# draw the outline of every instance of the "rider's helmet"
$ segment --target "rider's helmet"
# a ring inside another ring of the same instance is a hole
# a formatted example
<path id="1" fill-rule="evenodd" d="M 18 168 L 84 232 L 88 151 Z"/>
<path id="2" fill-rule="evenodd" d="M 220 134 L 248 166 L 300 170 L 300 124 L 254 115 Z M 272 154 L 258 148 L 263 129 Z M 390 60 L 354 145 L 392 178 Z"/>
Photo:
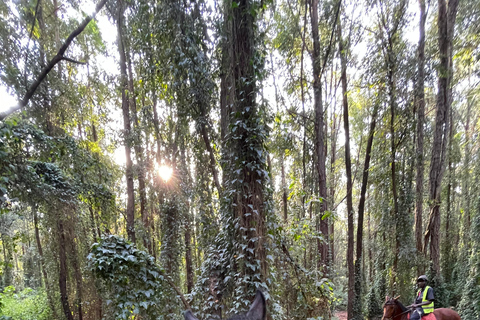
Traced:
<path id="1" fill-rule="evenodd" d="M 428 279 L 426 275 L 422 275 L 417 278 L 417 282 L 422 281 L 427 282 L 428 280 Z"/>

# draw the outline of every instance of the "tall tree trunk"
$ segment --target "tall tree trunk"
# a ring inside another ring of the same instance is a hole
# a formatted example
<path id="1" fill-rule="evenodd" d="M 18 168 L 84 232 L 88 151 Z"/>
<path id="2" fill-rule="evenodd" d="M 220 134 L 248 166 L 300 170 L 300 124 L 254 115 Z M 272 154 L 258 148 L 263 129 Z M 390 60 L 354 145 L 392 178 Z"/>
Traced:
<path id="1" fill-rule="evenodd" d="M 325 274 L 327 274 L 328 258 L 328 219 L 323 219 L 323 215 L 327 209 L 327 198 L 325 156 L 324 119 L 324 114 L 322 97 L 321 76 L 321 69 L 320 44 L 318 18 L 318 0 L 312 0 L 310 8 L 313 46 L 314 46 L 312 55 L 313 75 L 314 104 L 315 116 L 315 149 L 317 157 L 317 171 L 319 187 L 319 196 L 322 200 L 320 207 L 320 212 L 317 218 L 317 229 L 323 234 L 324 241 L 317 240 L 318 246 L 318 252 L 320 256 L 319 265 Z"/>
<path id="2" fill-rule="evenodd" d="M 471 152 L 472 148 L 471 143 L 471 135 L 470 124 L 471 110 L 473 102 L 467 97 L 467 106 L 466 121 L 464 129 L 465 131 L 464 159 L 463 168 L 462 191 L 463 197 L 463 229 L 462 241 L 465 247 L 470 248 L 470 233 L 471 215 L 470 211 L 471 203 L 470 195 L 471 179 Z"/>
<path id="3" fill-rule="evenodd" d="M 83 280 L 81 270 L 79 263 L 78 254 L 76 243 L 78 240 L 76 238 L 74 229 L 71 225 L 68 229 L 68 237 L 67 237 L 69 245 L 69 256 L 71 264 L 74 270 L 74 275 L 76 283 L 76 290 L 77 300 L 75 304 L 77 307 L 78 316 L 78 320 L 83 320 Z"/>
<path id="4" fill-rule="evenodd" d="M 425 91 L 424 87 L 425 75 L 425 31 L 426 15 L 425 0 L 419 0 L 420 12 L 420 35 L 418 47 L 418 76 L 416 84 L 416 109 L 417 113 L 416 136 L 417 140 L 416 147 L 416 192 L 415 227 L 416 248 L 418 252 L 423 252 L 422 240 L 423 228 L 422 220 L 423 218 L 423 199 L 424 167 L 424 135 L 425 113 Z M 424 270 L 421 266 L 417 266 L 417 273 L 422 275 Z"/>
<path id="5" fill-rule="evenodd" d="M 47 61 L 45 50 L 45 40 L 44 40 L 47 36 L 46 28 L 43 16 L 43 9 L 44 3 L 40 2 L 38 9 L 37 16 L 38 23 L 40 31 L 39 43 L 40 63 L 42 69 L 46 67 Z M 48 135 L 53 135 L 54 128 L 53 124 L 51 100 L 47 92 L 42 92 L 42 104 L 44 109 L 42 113 L 45 121 L 45 130 Z M 47 87 L 48 85 L 48 77 L 44 80 Z M 27 83 L 25 84 L 28 89 Z"/>
<path id="6" fill-rule="evenodd" d="M 67 276 L 68 272 L 67 268 L 66 247 L 65 233 L 64 226 L 64 221 L 58 218 L 57 225 L 58 238 L 59 252 L 59 281 L 60 297 L 64 313 L 67 320 L 72 320 L 74 319 L 70 308 L 68 296 L 67 285 Z"/>
<path id="7" fill-rule="evenodd" d="M 450 127 L 449 136 L 448 165 L 448 173 L 447 198 L 447 209 L 445 225 L 445 241 L 443 242 L 442 251 L 444 265 L 443 269 L 444 279 L 446 283 L 450 283 L 453 270 L 454 261 L 452 261 L 452 246 L 453 242 L 452 231 L 453 208 L 454 204 L 455 182 L 455 169 L 453 166 L 453 149 L 452 144 L 454 133 L 453 119 L 453 115 L 452 108 L 450 108 L 450 120 L 452 124 Z"/>
<path id="8" fill-rule="evenodd" d="M 192 250 L 192 243 L 191 245 L 192 240 L 191 223 L 190 218 L 189 220 L 190 213 L 186 213 L 185 226 L 185 267 L 186 277 L 187 289 L 187 293 L 191 293 L 193 289 L 194 285 L 193 273 Z"/>
<path id="9" fill-rule="evenodd" d="M 341 24 L 342 23 L 338 22 L 337 29 L 337 34 L 339 46 L 339 54 L 341 62 L 341 76 L 343 103 L 343 114 L 345 137 L 345 160 L 347 180 L 347 257 L 348 279 L 348 297 L 347 306 L 348 320 L 356 317 L 356 310 L 354 302 L 356 301 L 354 293 L 355 285 L 354 251 L 354 239 L 353 206 L 352 191 L 353 185 L 351 167 L 350 142 L 349 117 L 348 106 L 347 86 L 346 63 L 345 49 L 343 43 Z M 357 259 L 356 263 L 359 263 L 360 259 Z"/>
<path id="10" fill-rule="evenodd" d="M 429 177 L 429 189 L 430 211 L 429 221 L 425 237 L 424 250 L 429 243 L 430 251 L 430 258 L 433 264 L 433 269 L 437 275 L 440 271 L 440 216 L 441 184 L 445 168 L 446 147 L 448 142 L 449 124 L 449 110 L 451 103 L 451 93 L 450 89 L 453 70 L 451 63 L 453 34 L 458 4 L 458 0 L 453 0 L 449 1 L 447 6 L 446 0 L 438 0 L 438 42 L 440 58 L 440 63 L 438 73 L 438 90 L 436 102 L 436 116 Z"/>
<path id="11" fill-rule="evenodd" d="M 238 160 L 235 161 L 236 165 L 231 168 L 232 172 L 231 178 L 236 177 L 236 181 L 244 181 L 233 183 L 237 191 L 233 196 L 234 211 L 242 230 L 237 235 L 237 241 L 245 245 L 245 249 L 241 249 L 240 253 L 244 255 L 245 262 L 241 270 L 242 276 L 251 279 L 242 294 L 250 295 L 257 289 L 252 285 L 255 281 L 256 274 L 260 273 L 259 281 L 265 281 L 267 277 L 267 264 L 265 243 L 266 239 L 266 217 L 267 211 L 265 193 L 264 184 L 268 178 L 266 172 L 267 153 L 263 146 L 266 138 L 256 122 L 259 117 L 258 108 L 256 101 L 257 83 L 256 67 L 260 67 L 255 62 L 256 49 L 255 44 L 255 16 L 252 12 L 254 6 L 250 0 L 240 0 L 237 7 L 233 8 L 232 22 L 233 26 L 233 76 L 235 80 L 235 108 L 236 114 L 231 120 L 236 132 L 231 140 L 232 152 Z M 254 271 L 249 265 L 257 266 L 259 261 L 259 269 Z"/>
<path id="12" fill-rule="evenodd" d="M 281 171 L 281 179 L 282 199 L 283 219 L 285 225 L 287 225 L 288 221 L 288 201 L 287 190 L 285 172 L 285 154 L 284 150 L 282 150 L 282 154 L 280 159 Z"/>
<path id="13" fill-rule="evenodd" d="M 131 156 L 131 127 L 129 99 L 128 93 L 129 91 L 125 49 L 123 33 L 124 15 L 124 4 L 122 0 L 118 4 L 117 28 L 118 36 L 118 47 L 120 59 L 121 85 L 120 85 L 122 92 L 122 106 L 124 125 L 126 164 L 127 197 L 126 219 L 128 239 L 134 243 L 136 242 L 135 231 L 135 220 L 134 216 L 135 212 L 134 195 L 133 166 Z"/>
<path id="14" fill-rule="evenodd" d="M 220 135 L 223 146 L 225 143 L 225 138 L 228 132 L 230 115 L 233 110 L 236 92 L 235 81 L 233 75 L 234 63 L 233 38 L 233 32 L 232 9 L 230 1 L 224 1 L 223 14 L 223 27 L 222 56 L 222 64 L 220 78 L 220 130 L 221 128 Z M 227 155 L 224 151 L 223 156 Z"/>
<path id="15" fill-rule="evenodd" d="M 306 210 L 305 206 L 307 193 L 306 192 L 307 188 L 306 181 L 306 167 L 307 145 L 306 141 L 307 137 L 307 118 L 305 108 L 305 98 L 304 75 L 304 56 L 306 45 L 305 37 L 306 38 L 307 23 L 308 1 L 305 1 L 305 5 L 304 24 L 302 39 L 302 46 L 300 62 L 300 87 L 301 93 L 302 115 L 303 118 L 302 135 L 302 187 L 304 191 L 304 194 L 302 198 L 302 218 L 306 217 Z M 306 265 L 306 258 L 305 263 Z"/>
<path id="16" fill-rule="evenodd" d="M 332 115 L 332 134 L 331 132 L 332 139 L 331 144 L 330 177 L 330 203 L 335 203 L 335 197 L 337 185 L 336 181 L 337 176 L 335 173 L 336 168 L 335 166 L 337 149 L 338 131 L 340 127 L 341 117 L 336 115 L 335 104 Z M 330 261 L 330 265 L 334 267 L 335 261 L 335 236 L 334 219 L 331 219 L 329 226 Z M 337 123 L 337 117 L 338 119 L 338 126 Z"/>
<path id="17" fill-rule="evenodd" d="M 134 148 L 138 166 L 137 170 L 138 174 L 138 189 L 140 201 L 140 217 L 144 228 L 143 237 L 143 243 L 145 248 L 149 248 L 151 240 L 148 236 L 148 219 L 146 194 L 145 171 L 144 151 L 142 145 L 142 141 L 140 127 L 140 123 L 137 115 L 136 92 L 134 85 L 134 77 L 132 67 L 132 63 L 129 48 L 124 48 L 126 60 L 128 73 L 128 75 L 129 104 L 133 126 L 132 139 L 134 142 Z"/>
<path id="18" fill-rule="evenodd" d="M 398 221 L 399 209 L 398 197 L 396 163 L 396 152 L 395 129 L 394 125 L 395 121 L 396 97 L 396 91 L 394 79 L 394 71 L 396 67 L 394 62 L 392 40 L 390 37 L 387 52 L 388 83 L 390 114 L 390 121 L 389 126 L 391 138 L 390 142 L 391 154 L 391 184 L 393 199 L 393 220 Z M 398 229 L 400 224 L 397 222 L 396 225 L 397 231 L 395 234 L 395 251 L 394 260 L 392 268 L 392 283 L 396 283 L 396 279 L 398 270 L 398 259 L 400 247 L 400 241 Z"/>

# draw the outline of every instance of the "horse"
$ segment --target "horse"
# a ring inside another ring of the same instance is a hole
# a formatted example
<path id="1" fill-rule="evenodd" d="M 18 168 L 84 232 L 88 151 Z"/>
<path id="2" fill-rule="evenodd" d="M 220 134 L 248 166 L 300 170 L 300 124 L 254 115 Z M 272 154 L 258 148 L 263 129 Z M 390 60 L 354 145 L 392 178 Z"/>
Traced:
<path id="1" fill-rule="evenodd" d="M 266 301 L 263 293 L 258 289 L 255 298 L 250 307 L 249 311 L 245 314 L 235 315 L 227 320 L 266 320 Z M 185 320 L 198 320 L 193 314 L 190 310 L 187 310 L 184 315 Z"/>
<path id="2" fill-rule="evenodd" d="M 387 296 L 385 302 L 383 306 L 383 315 L 382 320 L 408 320 L 410 311 L 413 310 L 402 305 L 402 303 L 398 300 L 399 296 L 395 298 Z M 437 320 L 461 320 L 459 314 L 453 310 L 448 308 L 439 308 L 434 310 L 433 314 Z"/>

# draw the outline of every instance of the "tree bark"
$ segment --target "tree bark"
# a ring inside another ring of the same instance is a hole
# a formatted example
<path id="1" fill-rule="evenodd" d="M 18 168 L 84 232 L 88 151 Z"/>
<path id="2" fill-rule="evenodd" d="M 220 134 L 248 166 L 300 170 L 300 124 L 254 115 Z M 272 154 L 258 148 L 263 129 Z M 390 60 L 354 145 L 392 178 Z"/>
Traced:
<path id="1" fill-rule="evenodd" d="M 323 241 L 317 240 L 318 252 L 320 257 L 319 261 L 319 265 L 325 274 L 327 274 L 328 258 L 328 250 L 329 246 L 328 241 L 328 219 L 323 217 L 327 208 L 327 198 L 325 156 L 324 119 L 324 114 L 322 97 L 320 55 L 320 43 L 318 19 L 318 0 L 311 0 L 310 10 L 312 34 L 313 46 L 314 46 L 312 55 L 313 75 L 314 104 L 315 116 L 315 149 L 317 157 L 317 171 L 319 187 L 319 196 L 321 200 L 319 216 L 317 218 L 317 231 L 321 232 L 324 238 Z"/>
<path id="2" fill-rule="evenodd" d="M 59 281 L 60 297 L 64 313 L 67 320 L 74 320 L 70 307 L 68 298 L 67 283 L 67 272 L 68 274 L 67 266 L 66 249 L 66 245 L 64 227 L 64 222 L 60 219 L 58 219 L 57 224 L 58 237 L 59 253 Z"/>
<path id="3" fill-rule="evenodd" d="M 204 141 L 206 149 L 209 154 L 210 165 L 210 169 L 213 177 L 215 186 L 219 195 L 221 194 L 221 188 L 216 167 L 216 162 L 214 153 L 207 130 L 206 124 L 204 122 L 206 121 L 205 118 L 204 119 L 200 119 L 200 131 Z"/>
<path id="4" fill-rule="evenodd" d="M 471 139 L 470 120 L 473 102 L 467 97 L 467 106 L 466 121 L 464 129 L 465 130 L 464 161 L 463 165 L 462 194 L 464 194 L 463 201 L 463 223 L 464 231 L 462 237 L 462 241 L 465 247 L 468 248 L 470 247 L 470 236 L 471 214 L 470 210 L 471 204 L 470 194 L 471 180 L 471 152 L 472 148 L 471 143 Z"/>
<path id="5" fill-rule="evenodd" d="M 352 192 L 353 187 L 351 166 L 350 143 L 349 117 L 348 108 L 347 86 L 345 49 L 343 43 L 341 24 L 338 23 L 337 28 L 337 32 L 339 47 L 339 53 L 341 61 L 341 75 L 343 103 L 343 114 L 345 137 L 345 160 L 347 180 L 347 193 L 346 197 L 347 201 L 347 257 L 348 279 L 348 294 L 347 309 L 348 319 L 351 319 L 355 317 L 354 303 L 355 299 L 354 291 L 355 287 L 354 249 L 354 218 Z"/>
<path id="6" fill-rule="evenodd" d="M 138 170 L 138 189 L 140 200 L 140 217 L 144 227 L 143 243 L 145 248 L 149 248 L 151 240 L 148 236 L 148 214 L 146 209 L 147 203 L 146 194 L 145 171 L 144 151 L 142 145 L 141 132 L 139 128 L 140 125 L 137 114 L 137 109 L 136 98 L 133 75 L 132 64 L 129 49 L 124 47 L 128 72 L 129 105 L 134 129 L 132 138 L 138 165 L 137 172 Z"/>
<path id="7" fill-rule="evenodd" d="M 123 37 L 124 4 L 121 0 L 118 4 L 117 30 L 118 34 L 118 47 L 120 59 L 120 65 L 121 79 L 120 79 L 122 94 L 122 107 L 124 126 L 124 133 L 125 137 L 124 139 L 126 159 L 126 170 L 127 192 L 127 203 L 126 214 L 127 234 L 129 239 L 132 243 L 136 242 L 135 232 L 134 209 L 135 209 L 134 198 L 133 166 L 131 156 L 131 127 L 129 99 L 128 81 L 126 61 L 126 56 Z"/>
<path id="8" fill-rule="evenodd" d="M 233 72 L 234 66 L 233 67 L 234 56 L 232 38 L 233 40 L 233 32 L 232 9 L 230 1 L 225 1 L 223 11 L 223 31 L 224 35 L 222 43 L 222 65 L 220 77 L 221 82 L 220 85 L 220 128 L 221 130 L 220 135 L 223 146 L 225 143 L 225 138 L 228 132 L 228 130 L 230 115 L 233 110 L 236 92 L 235 84 L 233 76 Z"/>
<path id="9" fill-rule="evenodd" d="M 426 15 L 425 0 L 419 0 L 420 12 L 420 37 L 418 47 L 418 66 L 416 88 L 416 108 L 417 113 L 416 136 L 417 140 L 416 147 L 416 198 L 415 221 L 415 230 L 416 248 L 418 252 L 423 252 L 422 240 L 423 228 L 422 220 L 423 218 L 423 199 L 424 167 L 424 135 L 425 113 L 425 91 L 424 87 L 425 75 L 425 31 Z M 418 266 L 418 274 L 423 274 L 424 269 Z"/>
<path id="10" fill-rule="evenodd" d="M 192 292 L 194 285 L 193 273 L 192 252 L 192 247 L 191 243 L 192 239 L 191 226 L 191 222 L 189 218 L 189 213 L 187 213 L 187 216 L 185 222 L 185 263 L 186 267 L 185 271 L 186 273 L 187 291 L 188 295 Z"/>
<path id="11" fill-rule="evenodd" d="M 391 160 L 391 184 L 393 200 L 393 220 L 398 221 L 399 210 L 396 165 L 396 152 L 395 129 L 394 125 L 395 119 L 396 100 L 394 76 L 394 71 L 396 68 L 393 55 L 394 55 L 392 41 L 391 37 L 389 37 L 389 45 L 387 51 L 388 82 L 390 113 L 390 121 L 389 125 L 391 138 L 390 142 Z M 395 251 L 394 260 L 392 268 L 392 283 L 395 283 L 398 269 L 398 259 L 400 247 L 400 240 L 398 232 L 398 222 L 396 222 L 397 231 L 395 234 Z"/>
<path id="12" fill-rule="evenodd" d="M 70 245 L 69 248 L 69 256 L 71 264 L 74 270 L 74 275 L 76 283 L 76 290 L 77 300 L 75 304 L 77 307 L 78 316 L 78 320 L 83 320 L 83 279 L 80 267 L 78 256 L 78 252 L 76 244 L 77 239 L 75 239 L 75 233 L 71 225 L 68 229 L 68 241 Z"/>
<path id="13" fill-rule="evenodd" d="M 288 201 L 287 190 L 285 174 L 285 153 L 282 149 L 282 153 L 280 161 L 281 161 L 280 166 L 281 164 L 281 179 L 282 199 L 283 219 L 284 224 L 287 225 L 288 221 Z"/>
<path id="14" fill-rule="evenodd" d="M 257 92 L 257 81 L 255 57 L 256 53 L 255 40 L 255 16 L 252 12 L 252 2 L 248 0 L 240 0 L 237 7 L 233 8 L 232 22 L 233 26 L 233 77 L 235 81 L 235 107 L 236 115 L 232 118 L 235 131 L 231 141 L 232 152 L 236 157 L 235 161 L 236 165 L 230 169 L 233 176 L 237 177 L 236 181 L 243 181 L 243 183 L 235 182 L 234 184 L 237 191 L 233 196 L 235 218 L 239 219 L 241 230 L 237 235 L 237 241 L 247 246 L 239 252 L 245 256 L 245 263 L 241 271 L 243 277 L 252 279 L 243 294 L 253 293 L 255 289 L 252 285 L 255 280 L 255 274 L 260 273 L 259 281 L 266 281 L 268 272 L 265 243 L 266 239 L 266 212 L 264 188 L 264 184 L 268 178 L 266 172 L 267 153 L 263 146 L 265 141 L 263 134 L 256 134 L 261 133 L 256 120 L 260 117 L 256 100 Z M 255 266 L 259 263 L 260 270 L 254 270 L 246 265 L 248 264 Z"/>
<path id="15" fill-rule="evenodd" d="M 446 0 L 438 0 L 438 42 L 440 58 L 440 63 L 438 73 L 438 89 L 436 103 L 436 116 L 429 177 L 429 189 L 430 211 L 429 221 L 425 238 L 424 251 L 429 244 L 430 250 L 430 258 L 433 264 L 433 269 L 437 275 L 440 271 L 440 213 L 441 191 L 441 184 L 445 168 L 446 147 L 448 142 L 449 124 L 449 110 L 451 103 L 451 93 L 450 89 L 453 70 L 451 63 L 454 26 L 459 0 L 453 0 L 449 1 L 447 6 Z"/>

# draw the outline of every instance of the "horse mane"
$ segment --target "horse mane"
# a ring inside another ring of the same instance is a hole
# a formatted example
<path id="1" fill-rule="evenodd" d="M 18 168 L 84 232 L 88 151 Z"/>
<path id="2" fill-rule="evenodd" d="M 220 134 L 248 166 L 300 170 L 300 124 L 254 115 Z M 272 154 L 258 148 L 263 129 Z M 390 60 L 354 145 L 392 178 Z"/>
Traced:
<path id="1" fill-rule="evenodd" d="M 402 312 L 404 312 L 408 310 L 399 300 L 397 300 L 395 301 L 397 305 L 401 308 Z"/>

